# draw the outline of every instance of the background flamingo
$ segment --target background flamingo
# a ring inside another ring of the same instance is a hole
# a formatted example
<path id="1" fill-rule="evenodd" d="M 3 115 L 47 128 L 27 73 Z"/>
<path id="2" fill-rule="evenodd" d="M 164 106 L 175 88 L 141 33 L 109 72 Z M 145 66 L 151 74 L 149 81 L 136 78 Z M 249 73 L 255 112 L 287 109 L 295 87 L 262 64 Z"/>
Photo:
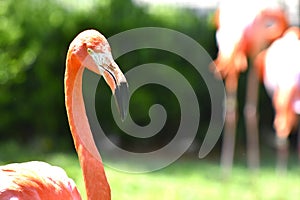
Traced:
<path id="1" fill-rule="evenodd" d="M 278 152 L 277 167 L 280 172 L 284 172 L 286 170 L 288 155 L 288 136 L 293 129 L 297 128 L 298 122 L 298 115 L 300 112 L 300 61 L 299 57 L 300 49 L 300 29 L 297 27 L 290 27 L 285 33 L 282 38 L 278 39 L 266 50 L 260 53 L 256 59 L 255 64 L 263 79 L 266 88 L 269 94 L 272 99 L 275 112 L 274 127 L 276 132 L 277 140 L 276 144 Z M 299 150 L 300 144 L 299 143 L 298 148 Z"/>
<path id="2" fill-rule="evenodd" d="M 263 5 L 261 1 L 252 1 L 226 0 L 221 2 L 219 8 L 216 13 L 216 21 L 218 29 L 216 35 L 219 51 L 215 62 L 217 74 L 220 73 L 221 77 L 225 79 L 225 84 L 227 96 L 227 107 L 221 159 L 222 170 L 225 175 L 230 173 L 232 166 L 235 141 L 235 133 L 237 118 L 237 103 L 236 99 L 239 74 L 247 69 L 248 64 L 246 59 L 249 57 L 251 61 L 260 51 L 268 46 L 272 41 L 281 36 L 288 25 L 284 10 L 277 6 Z M 259 165 L 259 155 L 258 136 L 257 117 L 258 81 L 254 70 L 250 68 L 248 75 L 246 101 L 244 111 L 246 120 L 247 144 L 247 152 L 248 164 L 251 169 L 257 169 Z"/>
<path id="3" fill-rule="evenodd" d="M 88 199 L 103 199 L 107 200 L 111 198 L 110 188 L 106 178 L 101 158 L 94 142 L 85 111 L 82 93 L 82 76 L 85 67 L 98 74 L 103 76 L 110 87 L 116 98 L 117 105 L 121 114 L 122 120 L 126 116 L 127 108 L 127 83 L 125 78 L 118 66 L 113 60 L 108 42 L 100 33 L 94 30 L 88 30 L 79 34 L 71 43 L 67 55 L 65 77 L 65 103 L 71 131 L 83 173 L 87 196 Z M 81 199 L 73 181 L 67 177 L 65 172 L 61 168 L 50 166 L 49 164 L 35 161 L 26 163 L 15 164 L 11 164 L 0 167 L 0 199 L 17 199 L 21 200 L 44 199 L 65 199 Z"/>

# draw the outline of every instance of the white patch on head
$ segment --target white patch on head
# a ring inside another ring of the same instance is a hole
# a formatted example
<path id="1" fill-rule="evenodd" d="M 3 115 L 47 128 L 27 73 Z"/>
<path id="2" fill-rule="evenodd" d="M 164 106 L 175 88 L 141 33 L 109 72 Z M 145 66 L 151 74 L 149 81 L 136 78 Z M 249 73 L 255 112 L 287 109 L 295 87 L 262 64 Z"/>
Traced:
<path id="1" fill-rule="evenodd" d="M 105 71 L 104 68 L 107 69 L 108 69 L 109 65 L 111 68 L 113 61 L 114 63 L 113 58 L 111 52 L 110 47 L 108 43 L 105 43 L 99 47 L 99 52 L 95 52 L 95 51 L 89 48 L 88 51 L 89 54 L 93 59 L 96 63 L 98 68 L 101 75 L 103 75 L 104 71 Z"/>

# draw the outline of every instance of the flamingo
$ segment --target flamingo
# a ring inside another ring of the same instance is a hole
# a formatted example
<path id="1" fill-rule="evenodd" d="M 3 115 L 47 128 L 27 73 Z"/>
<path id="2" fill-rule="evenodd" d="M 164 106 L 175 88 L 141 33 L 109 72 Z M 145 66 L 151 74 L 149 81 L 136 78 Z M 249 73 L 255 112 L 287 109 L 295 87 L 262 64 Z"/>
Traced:
<path id="1" fill-rule="evenodd" d="M 269 94 L 272 99 L 273 105 L 275 111 L 274 126 L 276 132 L 277 142 L 277 169 L 280 173 L 286 171 L 288 155 L 288 141 L 287 139 L 292 130 L 295 129 L 298 124 L 298 114 L 300 114 L 300 61 L 299 57 L 300 47 L 300 29 L 297 27 L 290 27 L 284 34 L 283 36 L 270 45 L 268 49 L 261 52 L 257 57 L 255 61 L 255 65 L 260 75 Z M 300 146 L 300 143 L 298 143 L 298 150 Z"/>
<path id="2" fill-rule="evenodd" d="M 124 119 L 127 113 L 128 99 L 128 85 L 125 77 L 113 59 L 109 45 L 104 36 L 95 30 L 87 30 L 80 33 L 71 43 L 67 54 L 64 84 L 65 92 L 65 104 L 70 127 L 75 146 L 83 173 L 86 191 L 87 199 L 98 200 L 107 200 L 111 199 L 111 193 L 100 155 L 95 145 L 88 121 L 85 110 L 82 92 L 82 77 L 84 69 L 86 68 L 104 77 L 114 95 L 122 119 Z M 34 161 L 33 162 L 9 164 L 0 167 L 0 199 L 21 200 L 46 199 L 49 200 L 53 199 L 57 200 L 62 199 L 81 199 L 78 191 L 74 183 L 61 168 L 42 162 Z"/>
<path id="3" fill-rule="evenodd" d="M 225 79 L 225 86 L 227 97 L 226 115 L 221 160 L 221 166 L 223 174 L 227 176 L 230 172 L 232 168 L 235 139 L 235 133 L 237 117 L 237 99 L 238 78 L 241 72 L 246 71 L 248 64 L 247 57 L 252 61 L 260 51 L 265 48 L 277 38 L 279 38 L 287 27 L 288 23 L 284 10 L 277 6 L 262 5 L 260 1 L 250 1 L 229 0 L 225 1 L 221 1 L 220 5 L 216 12 L 215 19 L 217 28 L 216 37 L 219 50 L 218 55 L 211 66 L 219 78 Z M 257 116 L 258 82 L 255 70 L 250 68 L 248 75 L 246 101 L 244 109 L 244 113 L 246 121 L 248 165 L 254 171 L 258 169 L 259 163 L 258 129 L 257 126 Z"/>

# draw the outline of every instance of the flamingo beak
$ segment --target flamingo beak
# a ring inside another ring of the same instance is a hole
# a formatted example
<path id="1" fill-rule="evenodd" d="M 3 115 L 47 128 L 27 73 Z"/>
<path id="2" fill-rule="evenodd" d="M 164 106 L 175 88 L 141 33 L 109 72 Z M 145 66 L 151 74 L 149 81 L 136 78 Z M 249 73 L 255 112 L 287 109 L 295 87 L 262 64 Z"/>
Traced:
<path id="1" fill-rule="evenodd" d="M 129 98 L 128 86 L 127 82 L 121 82 L 116 88 L 114 92 L 114 95 L 117 107 L 119 112 L 121 116 L 121 120 L 124 121 L 126 117 L 128 112 Z"/>
<path id="2" fill-rule="evenodd" d="M 98 68 L 99 72 L 104 78 L 106 82 L 109 86 L 114 96 L 118 111 L 119 111 L 121 118 L 122 121 L 124 121 L 127 115 L 128 111 L 129 99 L 129 95 L 128 84 L 126 79 L 124 75 L 118 66 L 114 61 L 112 58 L 111 54 L 107 55 L 104 56 L 103 54 L 94 52 L 92 49 L 88 49 L 88 52 L 91 56 L 93 60 L 96 64 Z"/>
<path id="3" fill-rule="evenodd" d="M 113 71 L 105 69 L 103 76 L 105 80 L 111 89 L 114 96 L 117 107 L 121 117 L 121 120 L 124 121 L 127 115 L 128 111 L 129 99 L 129 95 L 128 84 L 125 77 L 119 68 L 120 67 L 115 67 Z"/>

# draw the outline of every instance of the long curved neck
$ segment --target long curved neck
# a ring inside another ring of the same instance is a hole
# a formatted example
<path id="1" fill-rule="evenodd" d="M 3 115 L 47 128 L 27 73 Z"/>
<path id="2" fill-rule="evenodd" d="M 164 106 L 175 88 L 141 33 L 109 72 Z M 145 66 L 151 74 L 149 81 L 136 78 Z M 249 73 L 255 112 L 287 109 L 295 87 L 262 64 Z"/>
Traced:
<path id="1" fill-rule="evenodd" d="M 87 196 L 87 200 L 88 199 L 96 200 L 95 199 L 107 200 L 111 199 L 110 188 L 106 178 L 105 173 L 100 155 L 95 145 L 88 121 L 84 104 L 82 92 L 82 77 L 84 68 L 79 65 L 75 67 L 70 65 L 70 58 L 67 61 L 67 66 L 65 74 L 65 100 L 67 112 L 69 123 L 75 146 L 83 173 Z"/>

